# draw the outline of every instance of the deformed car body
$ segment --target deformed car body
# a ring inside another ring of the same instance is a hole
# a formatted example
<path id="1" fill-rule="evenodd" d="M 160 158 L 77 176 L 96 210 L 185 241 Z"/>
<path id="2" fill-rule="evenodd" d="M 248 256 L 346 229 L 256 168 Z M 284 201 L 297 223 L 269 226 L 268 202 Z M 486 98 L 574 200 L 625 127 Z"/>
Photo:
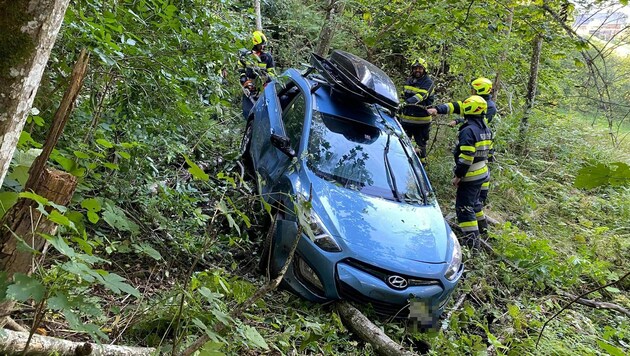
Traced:
<path id="1" fill-rule="evenodd" d="M 337 299 L 347 299 L 371 305 L 379 313 L 420 318 L 423 324 L 434 323 L 462 275 L 461 247 L 442 215 L 425 172 L 408 139 L 393 114 L 397 107 L 397 94 L 393 82 L 383 71 L 357 56 L 335 50 L 328 60 L 313 54 L 311 68 L 303 73 L 291 68 L 267 86 L 249 116 L 242 144 L 244 162 L 257 178 L 259 194 L 274 207 L 275 216 L 264 244 L 262 265 L 276 275 L 286 261 L 297 235 L 301 232 L 294 258 L 283 279 L 284 286 L 310 301 L 321 302 Z M 299 220 L 293 208 L 301 201 L 311 202 L 307 220 Z"/>

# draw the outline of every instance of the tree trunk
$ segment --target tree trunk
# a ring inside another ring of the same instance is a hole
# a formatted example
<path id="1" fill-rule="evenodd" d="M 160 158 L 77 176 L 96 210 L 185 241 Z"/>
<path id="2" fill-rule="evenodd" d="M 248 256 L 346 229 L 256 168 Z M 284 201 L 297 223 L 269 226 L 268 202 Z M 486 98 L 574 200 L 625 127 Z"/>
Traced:
<path id="1" fill-rule="evenodd" d="M 6 213 L 2 220 L 0 231 L 0 269 L 6 273 L 7 280 L 11 280 L 15 273 L 29 274 L 31 270 L 33 254 L 20 248 L 19 236 L 32 250 L 42 251 L 45 241 L 40 234 L 54 234 L 57 226 L 36 209 L 38 205 L 33 200 L 22 198 Z M 34 188 L 36 193 L 59 205 L 65 205 L 70 201 L 77 184 L 76 177 L 62 171 L 45 169 L 40 176 L 39 182 Z M 11 313 L 14 304 L 11 300 L 0 303 L 0 326 L 4 324 L 3 319 Z"/>
<path id="2" fill-rule="evenodd" d="M 351 329 L 362 339 L 370 343 L 378 354 L 390 356 L 412 356 L 418 354 L 405 349 L 400 345 L 392 340 L 378 327 L 374 324 L 358 310 L 349 303 L 344 301 L 336 302 L 336 308 L 344 322 Z"/>
<path id="3" fill-rule="evenodd" d="M 256 21 L 256 28 L 258 31 L 262 31 L 263 27 L 262 28 L 262 24 L 261 5 L 260 0 L 254 0 L 255 15 Z"/>
<path id="4" fill-rule="evenodd" d="M 27 355 L 31 356 L 40 355 L 81 356 L 85 355 L 118 356 L 154 355 L 157 351 L 153 348 L 147 348 L 123 346 L 111 345 L 100 345 L 92 343 L 82 342 L 76 342 L 34 334 L 30 343 L 27 351 L 23 353 L 27 341 L 29 336 L 29 332 L 17 332 L 6 330 L 0 330 L 0 333 L 7 334 L 0 339 L 0 353 L 3 355 Z"/>
<path id="5" fill-rule="evenodd" d="M 83 82 L 87 69 L 89 57 L 84 49 L 80 55 L 73 69 L 70 85 L 64 94 L 61 104 L 56 112 L 41 153 L 34 162 L 29 171 L 29 176 L 25 186 L 25 191 L 32 191 L 57 204 L 64 205 L 69 203 L 77 184 L 76 177 L 61 171 L 47 169 L 45 166 L 49 156 L 61 135 L 71 112 Z M 36 209 L 37 205 L 34 201 L 22 198 L 7 211 L 0 224 L 0 270 L 5 271 L 7 280 L 11 280 L 15 273 L 30 274 L 33 254 L 29 251 L 20 250 L 18 237 L 36 251 L 41 251 L 45 241 L 41 236 L 42 233 L 52 235 L 56 229 L 56 225 L 44 217 L 42 213 Z M 0 303 L 0 328 L 6 320 L 3 316 L 8 316 L 13 308 L 13 302 L 7 301 Z"/>
<path id="6" fill-rule="evenodd" d="M 61 26 L 69 0 L 0 0 L 0 68 L 0 186 L 7 172 L 18 140 L 37 91 L 44 70 L 57 35 Z"/>
<path id="7" fill-rule="evenodd" d="M 328 53 L 333 36 L 337 26 L 336 16 L 342 13 L 344 8 L 344 2 L 339 0 L 329 0 L 326 9 L 326 16 L 319 35 L 318 44 L 315 53 L 325 57 Z"/>
<path id="8" fill-rule="evenodd" d="M 529 124 L 529 116 L 533 108 L 537 89 L 537 84 L 539 67 L 543 40 L 542 34 L 538 34 L 533 42 L 533 48 L 530 66 L 530 72 L 527 90 L 525 109 L 523 118 L 521 120 L 519 131 L 519 144 L 523 147 L 527 137 Z"/>
<path id="9" fill-rule="evenodd" d="M 493 101 L 497 102 L 498 98 L 498 93 L 501 87 L 500 85 L 501 67 L 506 61 L 509 51 L 510 39 L 513 22 L 514 8 L 510 7 L 507 20 L 507 29 L 504 31 L 505 35 L 505 46 L 503 51 L 499 59 L 494 82 L 493 87 Z"/>

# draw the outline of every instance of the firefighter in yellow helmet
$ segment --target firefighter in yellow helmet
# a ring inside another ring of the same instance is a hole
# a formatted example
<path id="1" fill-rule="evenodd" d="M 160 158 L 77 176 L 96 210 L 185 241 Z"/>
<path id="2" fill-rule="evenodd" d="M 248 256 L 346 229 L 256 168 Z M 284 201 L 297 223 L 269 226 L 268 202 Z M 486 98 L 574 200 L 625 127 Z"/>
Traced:
<path id="1" fill-rule="evenodd" d="M 403 128 L 408 136 L 414 139 L 419 149 L 418 155 L 423 163 L 427 164 L 426 157 L 427 155 L 426 148 L 431 126 L 431 117 L 427 112 L 426 107 L 432 105 L 434 100 L 433 91 L 433 81 L 427 72 L 428 66 L 426 60 L 420 58 L 416 58 L 411 61 L 411 75 L 406 81 L 403 90 L 404 101 L 401 111 L 398 115 Z"/>
<path id="2" fill-rule="evenodd" d="M 488 106 L 486 115 L 487 123 L 491 123 L 493 119 L 497 112 L 496 104 L 492 99 L 492 94 L 493 84 L 491 80 L 487 78 L 483 77 L 478 77 L 470 83 L 472 95 L 478 95 L 482 97 L 487 102 Z M 458 119 L 450 121 L 448 125 L 453 127 L 464 122 L 463 118 Z"/>
<path id="3" fill-rule="evenodd" d="M 485 116 L 487 109 L 487 103 L 481 96 L 473 95 L 465 100 L 438 105 L 434 108 L 427 109 L 430 115 L 455 113 L 463 116 L 465 120 L 464 124 L 459 128 L 458 141 L 453 152 L 455 161 L 454 176 L 451 183 L 457 188 L 455 208 L 459 226 L 464 234 L 464 241 L 468 246 L 477 247 L 480 232 L 479 224 L 485 224 L 483 209 L 479 199 L 482 184 L 488 175 L 487 158 L 493 147 L 492 138 L 492 133 L 486 123 Z"/>
<path id="4" fill-rule="evenodd" d="M 492 99 L 493 84 L 491 80 L 484 77 L 479 77 L 470 82 L 471 90 L 471 94 L 480 96 L 486 101 L 488 106 L 486 114 L 486 122 L 490 124 L 497 113 L 497 108 L 495 103 Z M 490 170 L 487 178 L 482 185 L 480 196 L 480 200 L 483 207 L 486 205 L 490 184 Z M 486 223 L 484 215 L 479 221 L 480 232 L 484 235 Z M 458 118 L 458 119 L 450 121 L 448 125 L 452 127 L 464 123 L 464 118 Z M 491 151 L 488 158 L 488 162 L 494 162 L 494 152 Z M 493 141 L 494 139 L 494 132 L 493 134 Z"/>
<path id="5" fill-rule="evenodd" d="M 264 50 L 267 44 L 267 39 L 263 32 L 259 31 L 254 31 L 252 35 L 252 40 L 253 46 L 251 51 L 241 50 L 239 59 L 243 67 L 240 80 L 244 93 L 242 101 L 242 109 L 246 120 L 249 114 L 263 87 L 275 77 L 275 64 L 272 55 Z"/>

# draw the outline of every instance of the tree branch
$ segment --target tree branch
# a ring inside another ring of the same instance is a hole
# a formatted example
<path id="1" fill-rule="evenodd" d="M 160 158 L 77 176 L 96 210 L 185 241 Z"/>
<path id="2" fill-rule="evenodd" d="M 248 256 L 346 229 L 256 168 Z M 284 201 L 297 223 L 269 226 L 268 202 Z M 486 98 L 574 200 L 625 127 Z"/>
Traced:
<path id="1" fill-rule="evenodd" d="M 620 282 L 621 281 L 630 275 L 630 272 L 628 272 L 617 280 L 611 282 L 607 284 L 586 292 L 578 296 L 572 300 L 566 305 L 557 312 L 544 323 L 542 328 L 537 339 L 535 348 L 538 348 L 539 343 L 543 333 L 548 323 L 554 319 L 573 304 L 579 301 L 583 297 L 589 294 Z"/>
<path id="2" fill-rule="evenodd" d="M 598 309 L 607 309 L 617 311 L 630 317 L 630 310 L 627 309 L 617 304 L 608 302 L 601 302 L 589 299 L 581 298 L 571 294 L 564 292 L 560 292 L 559 295 L 575 300 L 579 304 L 591 307 Z"/>

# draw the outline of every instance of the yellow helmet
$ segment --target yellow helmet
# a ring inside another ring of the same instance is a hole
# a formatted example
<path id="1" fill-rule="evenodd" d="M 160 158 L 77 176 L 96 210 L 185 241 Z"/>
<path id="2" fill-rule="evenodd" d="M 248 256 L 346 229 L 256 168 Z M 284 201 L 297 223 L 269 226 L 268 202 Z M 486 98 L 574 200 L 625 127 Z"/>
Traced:
<path id="1" fill-rule="evenodd" d="M 462 103 L 462 111 L 464 115 L 480 115 L 484 114 L 487 110 L 487 102 L 481 97 L 477 95 L 473 95 L 468 98 Z"/>
<path id="2" fill-rule="evenodd" d="M 492 81 L 488 79 L 483 77 L 479 77 L 471 82 L 471 86 L 477 95 L 481 95 L 490 94 L 490 93 L 492 89 Z"/>
<path id="3" fill-rule="evenodd" d="M 253 34 L 252 41 L 254 45 L 265 44 L 266 44 L 267 40 L 266 36 L 260 31 L 254 31 Z"/>
<path id="4" fill-rule="evenodd" d="M 426 60 L 425 60 L 422 58 L 419 57 L 413 61 L 412 62 L 411 67 L 412 69 L 416 67 L 420 66 L 424 67 L 425 71 L 428 69 Z"/>

